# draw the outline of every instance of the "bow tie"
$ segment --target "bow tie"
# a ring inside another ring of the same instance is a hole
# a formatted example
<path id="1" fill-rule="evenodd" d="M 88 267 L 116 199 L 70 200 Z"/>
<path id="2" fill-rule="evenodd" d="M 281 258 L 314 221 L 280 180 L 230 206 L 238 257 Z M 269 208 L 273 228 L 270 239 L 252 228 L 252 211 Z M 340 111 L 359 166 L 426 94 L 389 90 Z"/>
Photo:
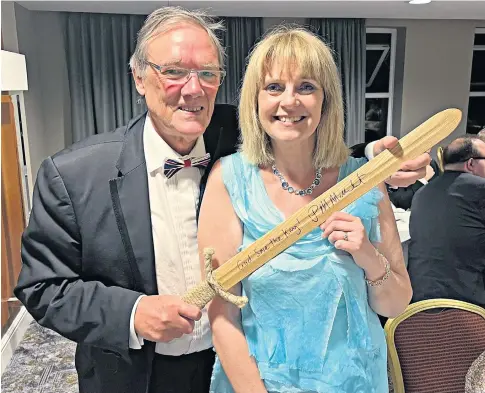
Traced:
<path id="1" fill-rule="evenodd" d="M 173 176 L 179 171 L 183 168 L 191 167 L 204 168 L 209 164 L 210 160 L 210 152 L 201 157 L 192 157 L 185 159 L 165 159 L 164 166 L 164 172 L 165 176 L 169 179 Z"/>

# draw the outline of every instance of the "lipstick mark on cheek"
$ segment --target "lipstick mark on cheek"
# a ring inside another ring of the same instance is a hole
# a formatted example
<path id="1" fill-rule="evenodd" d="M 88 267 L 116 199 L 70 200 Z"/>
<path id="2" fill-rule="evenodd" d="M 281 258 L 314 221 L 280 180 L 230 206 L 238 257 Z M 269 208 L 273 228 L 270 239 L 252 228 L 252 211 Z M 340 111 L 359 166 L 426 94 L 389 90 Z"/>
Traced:
<path id="1" fill-rule="evenodd" d="M 159 100 L 167 105 L 172 106 L 176 111 L 180 105 L 181 89 L 181 85 L 172 83 L 165 83 L 160 90 Z"/>
<path id="2" fill-rule="evenodd" d="M 174 83 L 172 82 L 167 82 L 163 84 L 162 89 L 165 93 L 165 95 L 170 95 L 172 96 L 177 95 L 181 95 L 181 90 L 183 86 L 184 85 Z"/>

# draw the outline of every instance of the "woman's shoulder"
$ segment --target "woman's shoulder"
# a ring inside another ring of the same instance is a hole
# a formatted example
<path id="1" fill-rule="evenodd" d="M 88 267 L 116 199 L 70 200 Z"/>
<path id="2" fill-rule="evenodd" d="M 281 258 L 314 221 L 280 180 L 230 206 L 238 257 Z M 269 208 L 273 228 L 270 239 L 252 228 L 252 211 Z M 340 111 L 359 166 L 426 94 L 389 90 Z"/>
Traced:
<path id="1" fill-rule="evenodd" d="M 239 151 L 231 154 L 220 158 L 220 161 L 222 165 L 229 163 L 233 163 L 242 161 L 243 159 L 242 155 Z"/>
<path id="2" fill-rule="evenodd" d="M 223 171 L 231 172 L 237 174 L 249 174 L 257 168 L 254 164 L 250 163 L 246 158 L 243 153 L 238 151 L 238 152 L 232 154 L 224 157 L 220 159 L 222 167 L 224 168 Z"/>

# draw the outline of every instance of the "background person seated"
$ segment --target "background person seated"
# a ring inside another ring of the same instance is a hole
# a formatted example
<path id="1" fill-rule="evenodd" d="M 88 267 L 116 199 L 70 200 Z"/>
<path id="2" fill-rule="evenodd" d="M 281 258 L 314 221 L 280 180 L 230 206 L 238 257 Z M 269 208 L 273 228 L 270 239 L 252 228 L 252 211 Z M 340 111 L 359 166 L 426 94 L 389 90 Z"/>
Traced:
<path id="1" fill-rule="evenodd" d="M 482 129 L 477 135 L 481 140 L 485 141 L 485 129 Z"/>
<path id="2" fill-rule="evenodd" d="M 413 302 L 435 298 L 447 298 L 466 301 L 480 306 L 485 307 L 485 142 L 478 137 L 473 135 L 458 138 L 443 150 L 444 173 L 416 193 L 411 209 L 408 269 L 413 287 Z"/>

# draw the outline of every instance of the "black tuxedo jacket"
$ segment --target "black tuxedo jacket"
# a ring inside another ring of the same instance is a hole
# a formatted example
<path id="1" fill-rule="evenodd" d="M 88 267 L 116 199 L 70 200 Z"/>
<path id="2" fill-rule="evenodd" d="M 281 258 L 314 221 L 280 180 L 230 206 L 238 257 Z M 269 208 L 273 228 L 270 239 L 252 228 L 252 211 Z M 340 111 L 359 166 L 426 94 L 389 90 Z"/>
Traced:
<path id="1" fill-rule="evenodd" d="M 147 341 L 141 350 L 129 350 L 129 320 L 134 303 L 141 294 L 154 295 L 157 291 L 149 201 L 147 172 L 143 149 L 143 131 L 145 118 L 144 114 L 130 121 L 128 125 L 112 131 L 90 137 L 46 159 L 39 170 L 33 196 L 33 206 L 28 226 L 22 237 L 22 258 L 23 264 L 15 294 L 39 323 L 76 342 L 76 365 L 81 393 L 142 393 L 147 392 L 155 344 Z M 201 198 L 210 168 L 217 159 L 235 152 L 239 135 L 235 108 L 229 105 L 216 105 L 212 120 L 204 135 L 206 149 L 211 155 L 212 161 L 201 182 Z"/>
<path id="2" fill-rule="evenodd" d="M 485 307 L 485 179 L 473 174 L 453 171 L 446 171 L 416 193 L 411 207 L 410 228 L 411 239 L 409 246 L 408 269 L 413 289 L 413 302 L 435 298 L 447 298 L 465 301 Z"/>

